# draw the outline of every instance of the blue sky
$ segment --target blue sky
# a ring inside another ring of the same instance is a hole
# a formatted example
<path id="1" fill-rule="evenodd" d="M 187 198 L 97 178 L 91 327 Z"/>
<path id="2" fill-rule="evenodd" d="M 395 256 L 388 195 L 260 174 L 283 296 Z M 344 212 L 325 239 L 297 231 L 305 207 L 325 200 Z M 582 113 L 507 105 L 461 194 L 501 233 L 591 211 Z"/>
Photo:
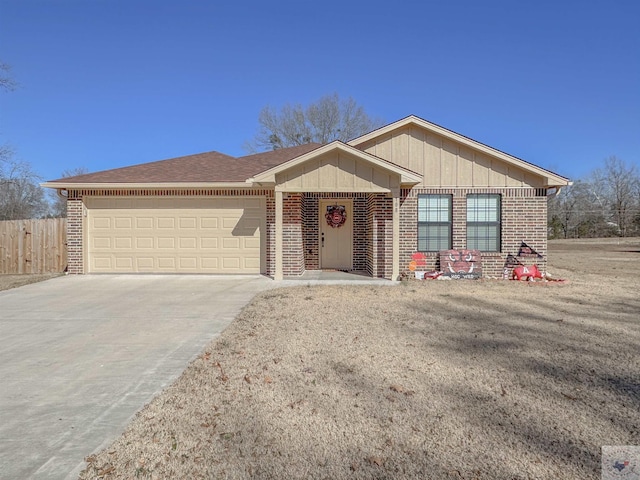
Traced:
<path id="1" fill-rule="evenodd" d="M 351 96 L 372 115 L 391 123 L 411 113 L 576 180 L 602 164 L 605 158 L 613 154 L 630 163 L 640 164 L 640 3 L 636 0 L 564 0 L 527 2 L 490 0 L 366 2 L 345 0 L 314 2 L 296 1 L 104 0 L 0 0 L 0 61 L 11 65 L 19 90 L 0 93 L 0 142 L 13 144 L 18 159 L 27 161 L 44 180 L 58 178 L 63 170 L 83 167 L 95 171 L 213 150 L 236 156 L 244 155 L 243 144 L 257 133 L 259 111 L 268 104 L 277 108 L 288 102 L 306 104 L 334 91 L 343 97 Z"/>

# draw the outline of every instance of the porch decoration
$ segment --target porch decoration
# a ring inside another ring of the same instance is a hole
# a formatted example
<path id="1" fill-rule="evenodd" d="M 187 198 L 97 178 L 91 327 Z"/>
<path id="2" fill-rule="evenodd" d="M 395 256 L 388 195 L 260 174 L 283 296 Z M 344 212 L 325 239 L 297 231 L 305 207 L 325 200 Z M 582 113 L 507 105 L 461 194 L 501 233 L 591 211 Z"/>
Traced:
<path id="1" fill-rule="evenodd" d="M 327 210 L 325 216 L 328 225 L 329 225 L 333 228 L 338 228 L 344 225 L 346 221 L 347 217 L 346 213 L 346 209 L 344 205 L 331 205 L 327 206 Z"/>
<path id="2" fill-rule="evenodd" d="M 448 277 L 452 279 L 477 279 L 482 277 L 482 263 L 481 252 L 478 250 L 443 250 L 439 252 L 440 262 L 440 268 L 443 272 L 443 277 Z"/>

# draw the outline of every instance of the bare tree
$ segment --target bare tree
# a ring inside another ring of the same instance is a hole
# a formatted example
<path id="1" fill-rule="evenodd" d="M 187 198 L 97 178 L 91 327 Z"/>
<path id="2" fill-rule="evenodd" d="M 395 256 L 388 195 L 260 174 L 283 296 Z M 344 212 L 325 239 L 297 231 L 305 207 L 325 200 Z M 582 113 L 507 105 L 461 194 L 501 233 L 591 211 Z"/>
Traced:
<path id="1" fill-rule="evenodd" d="M 38 185 L 38 179 L 28 163 L 16 161 L 14 157 L 14 151 L 8 144 L 0 145 L 0 220 L 11 220 L 37 217 L 46 215 L 48 208 L 42 188 Z M 18 86 L 10 74 L 11 66 L 0 62 L 0 90 L 12 91 Z"/>
<path id="2" fill-rule="evenodd" d="M 17 84 L 10 74 L 11 67 L 7 64 L 0 62 L 0 89 L 8 90 L 9 91 L 14 90 L 17 86 Z"/>
<path id="3" fill-rule="evenodd" d="M 55 218 L 62 217 L 66 217 L 67 213 L 67 200 L 66 196 L 59 194 L 57 190 L 49 192 L 50 198 L 50 215 Z M 80 167 L 72 169 L 64 170 L 61 175 L 61 178 L 67 178 L 88 173 L 88 169 L 84 167 Z"/>
<path id="4" fill-rule="evenodd" d="M 314 142 L 323 144 L 336 140 L 347 141 L 369 132 L 384 124 L 381 120 L 370 117 L 365 111 L 363 107 L 358 105 L 353 98 L 341 99 L 336 93 L 322 97 L 318 101 L 307 106 L 286 104 L 279 111 L 269 106 L 263 108 L 259 115 L 260 130 L 253 141 L 245 143 L 245 148 L 252 152 L 263 150 L 272 150 Z"/>
<path id="5" fill-rule="evenodd" d="M 640 174 L 635 182 L 634 189 L 635 202 L 636 208 L 632 226 L 636 235 L 640 235 Z"/>
<path id="6" fill-rule="evenodd" d="M 19 162 L 9 158 L 0 163 L 0 220 L 11 220 L 44 217 L 48 212 L 48 207 L 43 190 L 38 183 L 39 178 L 31 169 L 30 165 L 25 162 Z"/>
<path id="7" fill-rule="evenodd" d="M 602 193 L 605 197 L 614 221 L 617 225 L 621 236 L 625 237 L 629 234 L 632 227 L 634 218 L 637 213 L 638 206 L 636 202 L 636 185 L 639 181 L 638 176 L 638 172 L 635 165 L 630 165 L 615 156 L 611 156 L 605 160 L 604 170 L 598 173 L 602 190 Z"/>
<path id="8" fill-rule="evenodd" d="M 607 223 L 605 213 L 606 209 L 602 207 L 599 199 L 594 193 L 594 187 L 591 182 L 584 180 L 577 180 L 573 185 L 563 188 L 560 194 L 549 201 L 548 209 L 549 221 L 549 237 L 554 238 L 568 238 L 591 237 L 609 236 L 615 233 Z"/>
<path id="9" fill-rule="evenodd" d="M 549 237 L 554 238 L 563 238 L 624 236 L 640 234 L 640 178 L 636 165 L 628 164 L 617 157 L 613 156 L 604 160 L 604 167 L 593 171 L 584 179 L 576 181 L 572 186 L 564 188 L 561 194 L 549 200 L 548 217 Z"/>

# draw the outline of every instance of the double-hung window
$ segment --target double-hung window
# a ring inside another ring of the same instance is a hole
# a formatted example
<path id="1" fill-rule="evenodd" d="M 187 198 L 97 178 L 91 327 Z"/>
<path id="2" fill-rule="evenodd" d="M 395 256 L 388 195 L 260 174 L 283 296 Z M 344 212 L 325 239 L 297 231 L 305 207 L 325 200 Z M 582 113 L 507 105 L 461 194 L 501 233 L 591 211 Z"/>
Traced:
<path id="1" fill-rule="evenodd" d="M 452 195 L 426 194 L 418 196 L 418 251 L 423 252 L 434 252 L 442 250 L 448 250 L 452 248 Z"/>
<path id="2" fill-rule="evenodd" d="M 467 248 L 471 250 L 478 250 L 488 252 L 499 252 L 501 245 L 501 199 L 500 195 L 494 194 L 469 194 L 467 197 Z"/>

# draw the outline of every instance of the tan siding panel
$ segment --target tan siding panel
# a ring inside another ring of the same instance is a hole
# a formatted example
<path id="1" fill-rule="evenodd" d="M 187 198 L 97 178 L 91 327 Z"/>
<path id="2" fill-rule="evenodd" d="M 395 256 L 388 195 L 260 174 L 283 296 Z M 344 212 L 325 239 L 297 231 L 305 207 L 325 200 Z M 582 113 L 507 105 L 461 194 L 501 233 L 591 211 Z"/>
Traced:
<path id="1" fill-rule="evenodd" d="M 406 130 L 402 130 L 395 135 L 392 143 L 394 163 L 402 166 L 409 169 L 409 146 L 410 136 Z"/>
<path id="2" fill-rule="evenodd" d="M 392 158 L 392 135 L 387 135 L 377 140 L 375 148 L 375 155 L 381 158 L 388 159 Z"/>
<path id="3" fill-rule="evenodd" d="M 476 153 L 474 157 L 473 175 L 474 179 L 473 186 L 478 187 L 488 187 L 490 184 L 489 174 L 491 170 L 491 160 L 482 154 Z"/>
<path id="4" fill-rule="evenodd" d="M 473 176 L 473 169 L 474 165 L 473 158 L 473 152 L 466 148 L 460 146 L 457 162 L 457 186 L 472 186 L 474 181 Z"/>
<path id="5" fill-rule="evenodd" d="M 523 171 L 519 169 L 510 166 L 507 170 L 507 174 L 506 178 L 508 187 L 521 187 L 523 183 L 524 175 Z"/>
<path id="6" fill-rule="evenodd" d="M 425 157 L 424 179 L 423 181 L 425 185 L 438 187 L 442 185 L 441 174 L 442 170 L 441 166 L 442 162 L 442 146 L 440 138 L 434 135 L 428 134 L 427 139 Z"/>
<path id="7" fill-rule="evenodd" d="M 507 167 L 501 162 L 496 160 L 492 160 L 492 166 L 490 174 L 490 182 L 491 186 L 496 187 L 503 187 L 506 185 L 506 181 Z"/>
<path id="8" fill-rule="evenodd" d="M 354 181 L 354 177 L 356 170 L 356 160 L 348 156 L 341 156 L 340 161 L 340 167 L 337 173 L 337 185 L 339 189 L 349 189 L 353 188 Z"/>
<path id="9" fill-rule="evenodd" d="M 441 156 L 441 184 L 444 186 L 453 186 L 457 185 L 457 145 L 448 141 L 444 141 Z"/>
<path id="10" fill-rule="evenodd" d="M 330 157 L 324 157 L 321 161 L 317 173 L 319 181 L 317 185 L 310 184 L 311 187 L 316 186 L 323 190 L 333 188 L 337 183 L 337 169 L 336 165 L 339 161 L 338 155 Z"/>
<path id="11" fill-rule="evenodd" d="M 451 187 L 455 186 L 476 187 L 538 187 L 544 185 L 544 178 L 497 157 L 493 157 L 482 150 L 432 132 L 415 125 L 404 127 L 358 146 L 360 149 L 423 175 L 422 185 L 426 187 Z"/>
<path id="12" fill-rule="evenodd" d="M 382 186 L 390 189 L 391 185 L 390 177 L 388 173 L 375 168 L 372 171 L 373 175 L 372 181 L 373 185 Z"/>
<path id="13" fill-rule="evenodd" d="M 339 156 L 327 155 L 316 161 L 310 161 L 304 165 L 304 169 L 300 167 L 281 174 L 276 175 L 277 188 L 286 191 L 296 192 L 301 190 L 312 192 L 322 191 L 326 192 L 387 191 L 391 188 L 392 176 L 382 169 L 378 169 L 368 162 L 349 155 L 341 154 Z M 303 179 L 300 183 L 298 181 L 292 182 L 294 178 Z M 394 175 L 393 182 L 397 183 Z"/>
<path id="14" fill-rule="evenodd" d="M 407 168 L 415 172 L 423 172 L 424 168 L 425 156 L 426 142 L 425 138 L 426 134 L 421 129 L 413 128 L 409 140 L 409 162 Z"/>

